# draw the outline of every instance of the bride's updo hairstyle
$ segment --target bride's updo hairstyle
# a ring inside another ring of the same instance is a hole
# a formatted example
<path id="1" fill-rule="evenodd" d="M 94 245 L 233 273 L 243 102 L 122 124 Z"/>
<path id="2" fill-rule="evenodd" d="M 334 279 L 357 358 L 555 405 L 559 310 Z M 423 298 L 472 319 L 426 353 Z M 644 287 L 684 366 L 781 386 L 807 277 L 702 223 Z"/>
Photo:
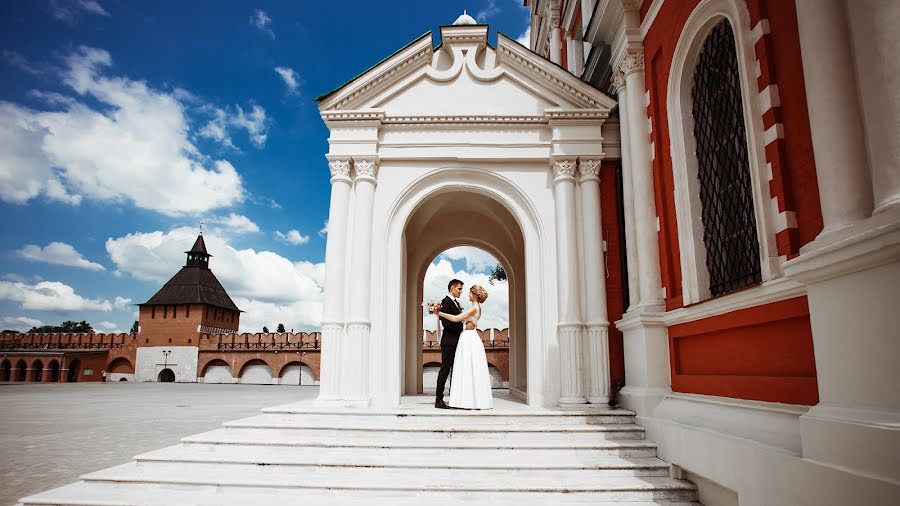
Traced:
<path id="1" fill-rule="evenodd" d="M 488 297 L 488 292 L 480 285 L 473 285 L 470 289 L 471 293 L 475 294 L 476 298 L 479 303 L 484 303 Z"/>

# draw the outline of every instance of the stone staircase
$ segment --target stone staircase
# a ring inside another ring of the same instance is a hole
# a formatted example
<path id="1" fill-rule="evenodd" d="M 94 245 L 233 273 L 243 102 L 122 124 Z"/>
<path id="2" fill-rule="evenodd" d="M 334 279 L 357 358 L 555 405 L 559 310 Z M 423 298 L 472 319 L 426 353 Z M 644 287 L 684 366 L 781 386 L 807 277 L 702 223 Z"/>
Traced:
<path id="1" fill-rule="evenodd" d="M 82 481 L 22 499 L 22 504 L 111 504 L 262 504 L 310 502 L 314 504 L 588 504 L 697 506 L 697 488 L 690 482 L 669 478 L 669 465 L 656 457 L 656 445 L 644 439 L 643 428 L 634 424 L 633 412 L 618 409 L 563 411 L 523 408 L 482 412 L 437 410 L 421 402 L 389 411 L 338 409 L 317 409 L 307 402 L 266 409 L 258 416 L 226 423 L 220 429 L 184 438 L 181 444 L 137 456 L 134 462 L 81 476 Z"/>

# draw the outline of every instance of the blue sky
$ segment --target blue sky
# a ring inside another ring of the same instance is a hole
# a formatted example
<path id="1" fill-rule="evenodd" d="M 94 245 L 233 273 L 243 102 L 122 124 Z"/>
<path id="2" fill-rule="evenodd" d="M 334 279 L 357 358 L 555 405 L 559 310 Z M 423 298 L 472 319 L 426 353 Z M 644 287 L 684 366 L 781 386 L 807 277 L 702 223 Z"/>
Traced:
<path id="1" fill-rule="evenodd" d="M 514 38 L 524 35 L 529 15 L 521 0 L 433 1 L 240 2 L 236 1 L 8 0 L 0 3 L 0 210 L 4 218 L 0 273 L 0 327 L 20 330 L 70 319 L 90 321 L 97 330 L 127 331 L 135 317 L 135 304 L 146 301 L 182 264 L 202 220 L 212 258 L 211 267 L 243 311 L 242 330 L 253 331 L 282 322 L 297 330 L 317 328 L 320 316 L 327 214 L 330 185 L 326 162 L 327 132 L 312 99 L 338 86 L 427 31 L 452 22 L 463 10 L 491 26 L 492 41 L 498 30 Z M 434 264 L 434 277 L 459 272 L 477 282 L 489 263 L 478 251 L 456 250 Z M 486 315 L 499 326 L 506 315 Z"/>

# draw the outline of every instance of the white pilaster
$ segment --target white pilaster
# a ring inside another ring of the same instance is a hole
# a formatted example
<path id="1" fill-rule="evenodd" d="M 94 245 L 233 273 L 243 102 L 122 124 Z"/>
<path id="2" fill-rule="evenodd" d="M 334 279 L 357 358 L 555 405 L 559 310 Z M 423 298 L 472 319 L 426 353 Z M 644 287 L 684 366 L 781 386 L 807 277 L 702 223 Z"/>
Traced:
<path id="1" fill-rule="evenodd" d="M 636 305 L 640 302 L 639 285 L 639 273 L 636 232 L 634 218 L 634 193 L 632 177 L 633 169 L 631 161 L 628 113 L 628 106 L 625 89 L 626 85 L 624 75 L 620 70 L 614 74 L 613 83 L 617 90 L 619 101 L 619 113 L 621 148 L 623 199 L 623 206 L 625 226 L 626 261 L 628 277 L 627 281 L 629 298 L 626 312 L 632 305 Z"/>
<path id="2" fill-rule="evenodd" d="M 586 400 L 583 393 L 582 382 L 582 343 L 583 323 L 580 312 L 577 237 L 577 224 L 575 204 L 575 182 L 576 160 L 559 160 L 553 162 L 557 250 L 558 290 L 558 308 L 559 320 L 557 326 L 561 380 L 559 404 L 584 404 Z"/>
<path id="3" fill-rule="evenodd" d="M 349 158 L 335 158 L 329 160 L 332 188 L 329 211 L 328 234 L 325 259 L 326 266 L 323 308 L 320 389 L 318 400 L 326 402 L 335 401 L 340 398 L 341 382 L 341 359 L 343 334 L 345 321 L 343 312 L 344 304 L 345 257 L 348 235 L 347 230 L 351 184 Z"/>
<path id="4" fill-rule="evenodd" d="M 873 201 L 856 77 L 848 22 L 845 15 L 845 3 L 841 0 L 796 0 L 800 44 L 812 140 L 824 228 L 823 235 L 869 217 L 872 210 Z"/>
<path id="5" fill-rule="evenodd" d="M 661 291 L 661 273 L 659 257 L 657 219 L 651 161 L 647 118 L 645 101 L 644 58 L 643 49 L 629 49 L 626 55 L 621 69 L 625 77 L 630 151 L 632 174 L 636 243 L 639 269 L 640 306 L 658 310 L 663 308 L 663 301 Z"/>
<path id="6" fill-rule="evenodd" d="M 355 178 L 354 193 L 354 213 L 351 249 L 350 278 L 355 288 L 349 295 L 348 317 L 346 333 L 344 339 L 341 398 L 346 402 L 355 405 L 367 405 L 369 401 L 368 394 L 368 374 L 370 319 L 372 219 L 374 198 L 377 173 L 377 159 L 354 159 Z"/>
<path id="7" fill-rule="evenodd" d="M 579 188 L 581 200 L 581 213 L 582 275 L 586 300 L 584 305 L 586 330 L 584 343 L 585 357 L 584 365 L 586 394 L 588 403 L 607 404 L 609 399 L 608 313 L 607 309 L 605 259 L 601 220 L 600 182 L 599 173 L 601 160 L 582 159 L 579 163 Z"/>

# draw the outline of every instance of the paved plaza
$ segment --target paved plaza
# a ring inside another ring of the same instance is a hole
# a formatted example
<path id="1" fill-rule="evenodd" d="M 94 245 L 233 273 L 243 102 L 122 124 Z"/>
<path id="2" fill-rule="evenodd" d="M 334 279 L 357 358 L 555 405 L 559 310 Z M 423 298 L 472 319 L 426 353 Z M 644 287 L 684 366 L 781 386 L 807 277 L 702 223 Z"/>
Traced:
<path id="1" fill-rule="evenodd" d="M 82 474 L 129 462 L 138 454 L 176 444 L 183 437 L 218 428 L 222 422 L 258 414 L 259 409 L 317 397 L 318 387 L 312 386 L 199 384 L 195 383 L 75 383 L 71 384 L 25 384 L 0 386 L 0 505 L 15 504 L 19 498 L 77 481 Z"/>

